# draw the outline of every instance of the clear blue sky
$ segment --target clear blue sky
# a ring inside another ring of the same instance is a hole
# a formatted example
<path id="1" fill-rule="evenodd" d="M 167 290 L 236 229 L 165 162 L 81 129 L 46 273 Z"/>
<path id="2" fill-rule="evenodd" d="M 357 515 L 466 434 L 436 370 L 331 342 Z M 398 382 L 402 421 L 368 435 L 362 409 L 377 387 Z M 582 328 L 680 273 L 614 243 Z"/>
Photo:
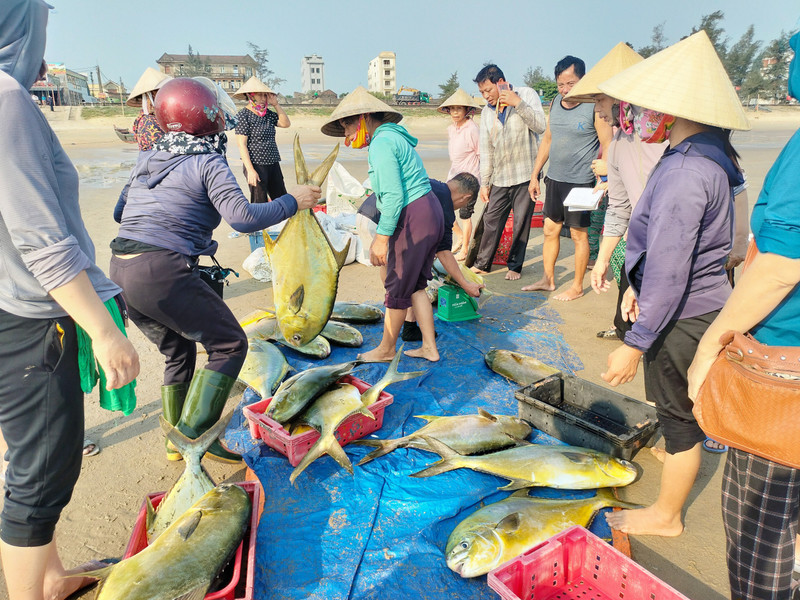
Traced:
<path id="1" fill-rule="evenodd" d="M 325 60 L 326 86 L 340 94 L 367 83 L 367 63 L 383 50 L 397 53 L 398 84 L 438 94 L 439 86 L 455 71 L 463 88 L 472 93 L 478 92 L 471 80 L 486 61 L 497 63 L 512 83 L 520 83 L 526 68 L 540 66 L 549 74 L 559 59 L 568 53 L 584 59 L 589 68 L 619 41 L 631 42 L 636 49 L 649 43 L 653 27 L 664 21 L 664 32 L 668 42 L 673 44 L 700 22 L 701 16 L 722 8 L 726 17 L 722 24 L 732 45 L 753 23 L 756 37 L 766 44 L 782 32 L 797 28 L 800 6 L 798 0 L 638 0 L 629 2 L 570 0 L 492 2 L 468 0 L 285 0 L 277 2 L 238 0 L 222 2 L 207 0 L 139 0 L 123 3 L 116 0 L 48 0 L 55 8 L 50 15 L 46 61 L 65 63 L 69 69 L 84 71 L 99 63 L 104 76 L 124 83 L 129 90 L 147 66 L 155 67 L 161 53 L 186 54 L 189 44 L 201 54 L 246 54 L 248 40 L 270 51 L 270 68 L 287 81 L 278 90 L 286 95 L 300 89 L 300 61 L 303 56 L 316 53 Z M 619 23 L 622 16 L 631 20 L 623 26 Z"/>

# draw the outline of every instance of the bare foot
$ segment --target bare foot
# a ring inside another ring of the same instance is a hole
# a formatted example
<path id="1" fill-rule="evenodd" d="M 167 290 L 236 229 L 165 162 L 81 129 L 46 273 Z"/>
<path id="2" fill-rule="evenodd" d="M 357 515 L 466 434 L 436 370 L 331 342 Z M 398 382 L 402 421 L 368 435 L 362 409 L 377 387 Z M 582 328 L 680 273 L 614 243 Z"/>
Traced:
<path id="1" fill-rule="evenodd" d="M 487 274 L 490 272 L 481 269 L 476 266 L 472 266 L 471 269 L 474 273 L 481 274 Z"/>
<path id="2" fill-rule="evenodd" d="M 563 301 L 569 301 L 577 299 L 584 296 L 583 289 L 577 289 L 574 287 L 570 287 L 564 292 L 560 294 L 553 297 L 553 299 Z"/>
<path id="3" fill-rule="evenodd" d="M 93 560 L 66 571 L 64 577 L 59 577 L 53 581 L 47 581 L 44 583 L 45 591 L 44 597 L 48 600 L 62 600 L 68 598 L 77 591 L 89 586 L 97 581 L 97 578 L 91 577 L 78 577 L 82 573 L 99 570 L 111 565 L 97 560 Z"/>
<path id="4" fill-rule="evenodd" d="M 379 347 L 358 355 L 356 359 L 366 362 L 390 362 L 394 357 L 393 351 L 385 352 Z"/>
<path id="5" fill-rule="evenodd" d="M 410 357 L 422 358 L 432 362 L 436 362 L 439 361 L 440 357 L 438 350 L 435 346 L 427 348 L 424 346 L 418 349 L 408 350 L 403 353 Z"/>
<path id="6" fill-rule="evenodd" d="M 545 276 L 542 279 L 535 283 L 525 286 L 520 289 L 523 291 L 554 291 L 555 287 L 554 282 L 549 280 Z"/>
<path id="7" fill-rule="evenodd" d="M 521 278 L 521 274 L 517 272 L 513 271 L 508 271 L 505 276 L 505 279 L 511 281 L 519 280 Z"/>
<path id="8" fill-rule="evenodd" d="M 665 449 L 653 446 L 655 447 L 650 447 L 650 451 L 653 456 L 662 463 L 664 462 L 666 454 Z"/>
<path id="9" fill-rule="evenodd" d="M 466 253 L 462 248 L 462 251 L 458 253 L 455 257 L 457 261 L 464 261 L 466 258 Z"/>
<path id="10" fill-rule="evenodd" d="M 664 515 L 653 506 L 645 508 L 610 512 L 606 514 L 606 519 L 610 527 L 628 534 L 637 535 L 654 535 L 666 537 L 678 537 L 683 531 L 684 527 L 679 514 L 673 517 Z"/>

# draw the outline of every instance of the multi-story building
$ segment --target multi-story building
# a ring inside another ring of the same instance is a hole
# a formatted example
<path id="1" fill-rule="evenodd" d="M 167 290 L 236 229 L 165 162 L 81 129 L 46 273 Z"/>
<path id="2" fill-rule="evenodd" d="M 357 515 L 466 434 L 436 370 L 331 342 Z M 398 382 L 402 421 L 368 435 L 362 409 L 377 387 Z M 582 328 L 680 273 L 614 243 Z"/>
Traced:
<path id="1" fill-rule="evenodd" d="M 377 57 L 370 61 L 368 72 L 368 91 L 391 95 L 395 94 L 397 90 L 396 63 L 396 56 L 394 52 L 381 52 Z"/>
<path id="2" fill-rule="evenodd" d="M 316 92 L 321 92 L 325 90 L 324 66 L 324 62 L 321 56 L 314 54 L 312 55 L 303 57 L 301 61 L 301 89 L 303 93 Z"/>
<path id="3" fill-rule="evenodd" d="M 63 63 L 48 63 L 48 72 L 45 81 L 36 82 L 31 88 L 31 93 L 46 102 L 48 94 L 53 97 L 55 105 L 68 105 L 79 106 L 86 102 L 91 102 L 95 101 L 90 93 L 88 76 L 83 74 L 67 69 Z"/>
<path id="4" fill-rule="evenodd" d="M 258 63 L 249 55 L 197 55 L 169 54 L 165 53 L 156 61 L 161 71 L 173 77 L 204 75 L 217 83 L 224 89 L 230 93 L 235 92 L 246 81 L 257 72 Z M 199 67 L 202 72 L 197 72 Z"/>

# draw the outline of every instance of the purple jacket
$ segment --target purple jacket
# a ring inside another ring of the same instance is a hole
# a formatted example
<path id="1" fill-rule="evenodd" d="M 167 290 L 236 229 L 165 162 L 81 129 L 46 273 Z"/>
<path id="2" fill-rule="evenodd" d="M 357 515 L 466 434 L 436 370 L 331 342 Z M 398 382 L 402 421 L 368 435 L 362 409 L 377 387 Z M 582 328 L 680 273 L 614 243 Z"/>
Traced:
<path id="1" fill-rule="evenodd" d="M 625 337 L 625 344 L 643 351 L 649 349 L 669 322 L 701 315 L 720 309 L 731 292 L 724 266 L 731 248 L 733 229 L 733 187 L 742 183 L 742 175 L 725 153 L 721 140 L 712 133 L 703 132 L 690 137 L 667 151 L 652 171 L 644 191 L 631 216 L 628 234 L 625 267 L 631 286 L 636 294 L 640 309 L 639 317 Z"/>
<path id="2" fill-rule="evenodd" d="M 114 211 L 114 219 L 122 224 L 117 237 L 143 242 L 189 256 L 214 255 L 218 244 L 212 240 L 212 234 L 223 218 L 235 230 L 244 233 L 254 232 L 276 224 L 294 215 L 297 210 L 296 199 L 288 194 L 267 203 L 250 204 L 243 194 L 224 157 L 218 154 L 195 154 L 177 155 L 163 151 L 149 150 L 140 153 L 128 183 L 123 190 Z"/>

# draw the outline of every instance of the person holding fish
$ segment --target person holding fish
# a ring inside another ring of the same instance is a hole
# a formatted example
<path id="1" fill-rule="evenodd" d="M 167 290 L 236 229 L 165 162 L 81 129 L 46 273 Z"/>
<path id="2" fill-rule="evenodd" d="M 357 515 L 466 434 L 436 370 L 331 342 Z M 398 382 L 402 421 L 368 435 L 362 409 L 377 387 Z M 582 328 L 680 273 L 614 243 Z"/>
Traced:
<path id="1" fill-rule="evenodd" d="M 369 146 L 368 160 L 370 181 L 377 198 L 377 208 L 381 213 L 376 236 L 370 249 L 370 260 L 373 265 L 386 267 L 385 290 L 386 313 L 382 340 L 376 348 L 360 355 L 362 361 L 392 361 L 398 336 L 403 325 L 407 309 L 413 306 L 422 330 L 422 348 L 406 351 L 405 355 L 439 361 L 433 325 L 432 306 L 425 292 L 426 284 L 432 277 L 432 268 L 437 248 L 444 234 L 444 218 L 440 203 L 433 191 L 421 158 L 415 149 L 417 141 L 405 128 L 397 124 L 403 115 L 374 97 L 361 86 L 341 101 L 321 129 L 324 134 L 335 137 L 344 136 L 346 145 L 358 148 Z"/>
<path id="2" fill-rule="evenodd" d="M 314 207 L 322 194 L 319 186 L 296 186 L 292 191 L 268 203 L 251 204 L 243 194 L 224 157 L 224 116 L 214 93 L 200 81 L 178 77 L 164 84 L 156 99 L 156 116 L 167 133 L 149 151 L 142 152 L 115 209 L 115 219 L 121 224 L 118 235 L 112 242 L 111 277 L 122 288 L 131 319 L 167 359 L 161 396 L 165 419 L 190 439 L 196 439 L 219 419 L 230 391 L 246 358 L 247 337 L 226 303 L 201 278 L 197 268 L 200 255 L 213 256 L 218 246 L 211 236 L 223 218 L 232 228 L 243 233 L 256 232 L 291 217 L 299 210 Z M 241 460 L 239 455 L 229 452 L 217 441 L 208 449 L 209 457 L 229 462 Z M 209 357 L 205 368 L 195 372 L 197 342 L 203 345 Z M 180 453 L 168 445 L 167 458 L 179 461 Z"/>
<path id="3" fill-rule="evenodd" d="M 95 560 L 67 571 L 60 560 L 55 537 L 56 526 L 81 472 L 84 424 L 84 394 L 81 388 L 81 353 L 86 354 L 86 346 L 80 343 L 78 325 L 91 337 L 94 355 L 106 374 L 108 390 L 120 388 L 132 381 L 139 372 L 138 354 L 115 322 L 112 312 L 119 316 L 116 298 L 121 291 L 94 262 L 95 250 L 80 213 L 77 172 L 39 108 L 30 101 L 29 88 L 48 71 L 44 58 L 49 5 L 40 0 L 5 0 L 0 3 L 0 139 L 4 159 L 0 163 L 0 409 L 0 430 L 9 450 L 0 527 L 0 551 L 9 600 L 63 600 L 95 579 L 84 574 L 106 565 Z"/>
<path id="4" fill-rule="evenodd" d="M 638 128 L 652 136 L 654 142 L 667 139 L 670 145 L 653 169 L 642 194 L 630 217 L 624 267 L 630 284 L 620 305 L 623 318 L 634 323 L 624 335 L 624 344 L 609 355 L 604 380 L 614 386 L 632 380 L 643 357 L 646 397 L 655 405 L 665 441 L 666 450 L 659 494 L 654 504 L 643 509 L 622 511 L 606 516 L 611 527 L 630 534 L 676 536 L 683 532 L 682 510 L 692 488 L 701 463 L 701 444 L 706 438 L 693 415 L 688 392 L 687 372 L 700 340 L 732 292 L 725 268 L 732 243 L 733 221 L 733 188 L 744 182 L 730 138 L 730 131 L 750 128 L 737 96 L 706 32 L 701 31 L 598 84 L 600 92 L 633 105 Z"/>

